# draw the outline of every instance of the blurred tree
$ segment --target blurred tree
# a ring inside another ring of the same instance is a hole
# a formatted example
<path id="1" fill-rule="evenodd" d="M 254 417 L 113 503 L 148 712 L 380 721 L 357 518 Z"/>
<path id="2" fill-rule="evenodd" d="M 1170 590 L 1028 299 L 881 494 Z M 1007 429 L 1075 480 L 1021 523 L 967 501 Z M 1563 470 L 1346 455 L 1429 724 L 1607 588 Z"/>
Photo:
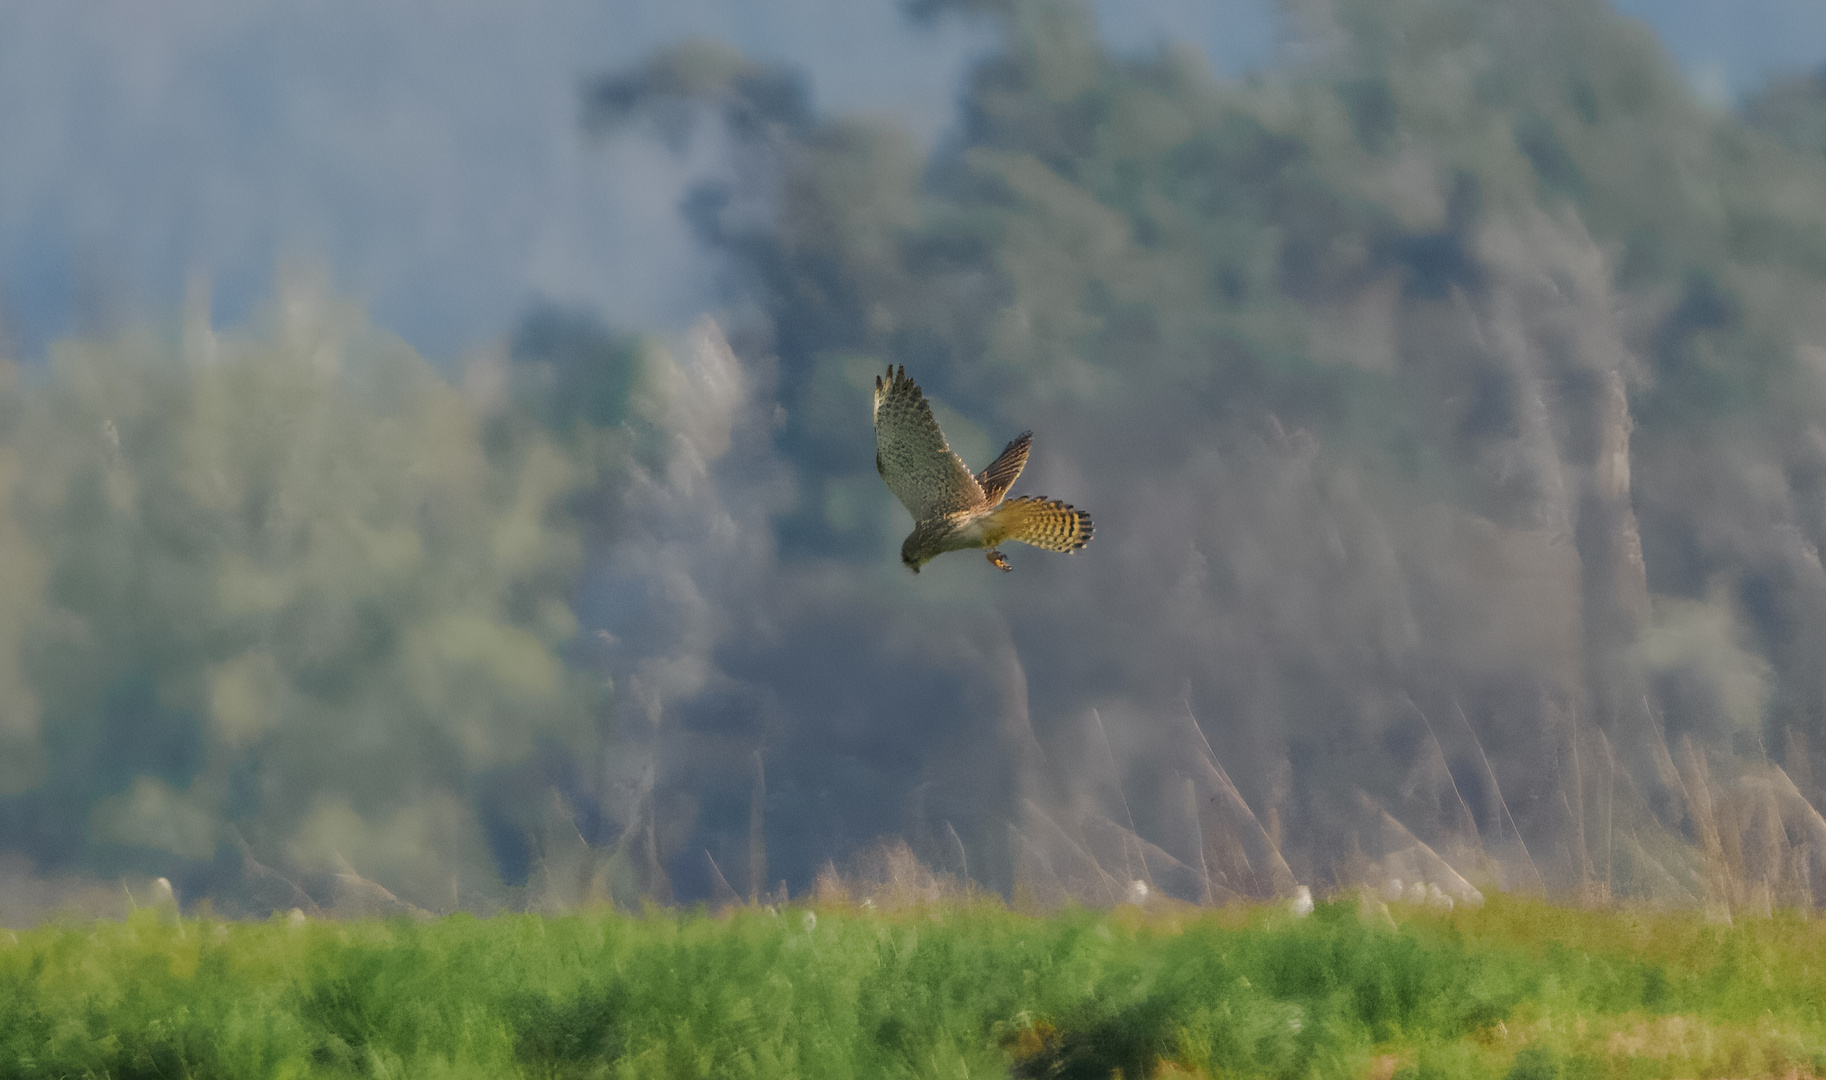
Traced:
<path id="1" fill-rule="evenodd" d="M 348 307 L 296 286 L 282 295 L 266 333 L 191 340 L 184 349 L 150 334 L 58 345 L 44 378 L 12 378 L 2 456 L 15 465 L 0 516 L 0 542 L 26 545 L 10 578 L 43 586 L 6 607 L 6 692 L 14 765 L 0 809 L 0 835 L 46 864 L 170 871 L 174 855 L 198 888 L 230 887 L 211 866 L 219 851 L 242 849 L 298 872 L 332 874 L 351 866 L 421 905 L 450 907 L 453 880 L 500 901 L 486 813 L 520 815 L 507 832 L 529 827 L 547 776 L 534 766 L 543 744 L 559 755 L 588 755 L 598 734 L 600 689 L 559 657 L 578 627 L 566 601 L 582 549 L 565 504 L 591 477 L 535 426 L 491 415 L 438 376 L 423 360 Z M 478 800 L 477 794 L 507 783 L 521 798 Z"/>
<path id="2" fill-rule="evenodd" d="M 589 97 L 599 122 L 651 123 L 678 139 L 717 125 L 733 150 L 729 175 L 685 200 L 703 238 L 731 255 L 733 294 L 759 306 L 780 368 L 783 449 L 805 490 L 779 529 L 787 556 L 874 558 L 902 523 L 857 508 L 875 485 L 861 393 L 883 362 L 907 365 L 940 405 L 969 402 L 943 421 L 965 453 L 1026 427 L 1073 468 L 1074 499 L 1105 520 L 1148 524 L 1099 531 L 1106 588 L 1056 594 L 1028 624 L 1152 627 L 1122 642 L 1028 632 L 1022 654 L 1059 676 L 1033 688 L 1062 713 L 1104 696 L 1183 686 L 1207 705 L 1220 751 L 1244 756 L 1247 793 L 1313 837 L 1338 828 L 1328 795 L 1358 784 L 1399 800 L 1413 795 L 1418 712 L 1467 711 L 1466 731 L 1492 747 L 1523 824 L 1565 851 L 1562 882 L 1593 875 L 1590 758 L 1614 746 L 1667 829 L 1689 829 L 1667 758 L 1644 733 L 1659 721 L 1732 760 L 1753 761 L 1787 729 L 1826 734 L 1826 690 L 1813 659 L 1826 644 L 1826 516 L 1818 421 L 1826 412 L 1818 299 L 1826 282 L 1826 161 L 1804 135 L 1796 90 L 1739 118 L 1702 107 L 1647 28 L 1594 1 L 1337 0 L 1293 12 L 1301 46 L 1274 72 L 1229 84 L 1180 46 L 1129 58 L 1105 50 L 1086 6 L 1066 0 L 930 0 L 912 14 L 992 20 L 1002 41 L 969 75 L 956 129 L 928 156 L 887 123 L 809 114 L 791 76 L 705 45 L 682 48 L 599 84 Z M 1467 744 L 1450 765 L 1459 787 L 1489 787 Z"/>

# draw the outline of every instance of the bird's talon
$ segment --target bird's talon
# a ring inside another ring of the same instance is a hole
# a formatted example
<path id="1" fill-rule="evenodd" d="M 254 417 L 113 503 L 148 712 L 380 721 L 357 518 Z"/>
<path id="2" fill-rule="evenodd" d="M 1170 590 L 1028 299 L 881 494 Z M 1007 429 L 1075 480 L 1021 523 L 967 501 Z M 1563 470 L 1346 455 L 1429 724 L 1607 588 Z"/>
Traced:
<path id="1" fill-rule="evenodd" d="M 1006 560 L 1003 554 L 997 550 L 990 550 L 987 554 L 987 558 L 990 563 L 1005 572 L 1010 572 L 1014 569 Z"/>

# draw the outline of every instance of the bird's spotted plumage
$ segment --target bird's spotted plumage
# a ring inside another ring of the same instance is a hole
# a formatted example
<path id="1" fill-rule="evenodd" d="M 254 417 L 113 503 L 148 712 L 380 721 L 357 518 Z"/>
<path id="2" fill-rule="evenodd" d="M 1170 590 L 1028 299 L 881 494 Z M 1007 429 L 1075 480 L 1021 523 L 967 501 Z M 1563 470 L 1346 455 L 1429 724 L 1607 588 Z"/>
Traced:
<path id="1" fill-rule="evenodd" d="M 890 491 L 905 505 L 914 518 L 915 528 L 903 544 L 902 562 L 916 572 L 925 562 L 947 551 L 985 547 L 989 561 L 1005 571 L 1012 569 L 997 547 L 1010 539 L 1054 551 L 1076 551 L 1092 537 L 1090 515 L 1062 502 L 1035 495 L 1004 500 L 1028 459 L 1032 432 L 1021 433 L 981 474 L 972 474 L 946 442 L 918 385 L 906 377 L 903 368 L 889 368 L 885 377 L 877 376 L 874 400 L 874 421 L 877 437 L 877 467 Z"/>
<path id="2" fill-rule="evenodd" d="M 907 507 L 917 522 L 978 507 L 986 500 L 980 483 L 948 445 L 919 386 L 904 375 L 904 368 L 897 374 L 891 370 L 885 383 L 878 377 L 874 401 L 874 421 L 877 437 L 877 468 L 890 490 Z"/>

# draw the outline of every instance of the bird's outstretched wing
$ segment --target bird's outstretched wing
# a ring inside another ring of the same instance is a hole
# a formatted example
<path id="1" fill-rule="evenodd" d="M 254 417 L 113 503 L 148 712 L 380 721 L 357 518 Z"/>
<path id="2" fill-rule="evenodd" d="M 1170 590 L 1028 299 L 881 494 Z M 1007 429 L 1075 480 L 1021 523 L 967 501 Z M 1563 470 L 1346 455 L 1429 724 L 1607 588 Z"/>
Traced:
<path id="1" fill-rule="evenodd" d="M 890 368 L 885 377 L 877 377 L 874 401 L 874 422 L 877 438 L 877 468 L 890 491 L 904 504 L 916 522 L 982 505 L 985 499 L 982 487 L 945 440 L 918 385 L 906 377 L 903 368 Z"/>
<path id="2" fill-rule="evenodd" d="M 1026 431 L 1009 443 L 997 458 L 976 477 L 989 505 L 993 505 L 999 502 L 1011 487 L 1023 469 L 1028 457 L 1033 432 Z"/>
<path id="3" fill-rule="evenodd" d="M 1017 541 L 1050 551 L 1067 552 L 1081 548 L 1092 538 L 1093 526 L 1089 514 L 1059 500 L 1049 500 L 1042 496 L 1023 496 L 1001 504 L 985 521 L 984 536 L 992 549 L 1005 541 Z"/>

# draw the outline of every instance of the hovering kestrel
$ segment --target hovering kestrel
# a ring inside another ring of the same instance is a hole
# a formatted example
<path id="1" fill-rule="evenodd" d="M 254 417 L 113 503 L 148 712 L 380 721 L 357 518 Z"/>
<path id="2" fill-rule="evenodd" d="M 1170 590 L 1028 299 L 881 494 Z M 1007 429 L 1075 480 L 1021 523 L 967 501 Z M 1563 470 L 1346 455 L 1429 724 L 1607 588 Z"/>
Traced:
<path id="1" fill-rule="evenodd" d="M 1003 500 L 1027 461 L 1032 433 L 1023 432 L 980 474 L 973 475 L 947 443 L 920 388 L 899 369 L 890 367 L 885 377 L 877 376 L 874 404 L 878 470 L 889 489 L 913 515 L 915 528 L 902 545 L 901 562 L 915 572 L 940 553 L 986 547 L 988 560 L 1003 571 L 1013 570 L 997 547 L 1010 539 L 1052 551 L 1075 552 L 1093 536 L 1090 515 L 1065 503 L 1036 495 Z"/>

